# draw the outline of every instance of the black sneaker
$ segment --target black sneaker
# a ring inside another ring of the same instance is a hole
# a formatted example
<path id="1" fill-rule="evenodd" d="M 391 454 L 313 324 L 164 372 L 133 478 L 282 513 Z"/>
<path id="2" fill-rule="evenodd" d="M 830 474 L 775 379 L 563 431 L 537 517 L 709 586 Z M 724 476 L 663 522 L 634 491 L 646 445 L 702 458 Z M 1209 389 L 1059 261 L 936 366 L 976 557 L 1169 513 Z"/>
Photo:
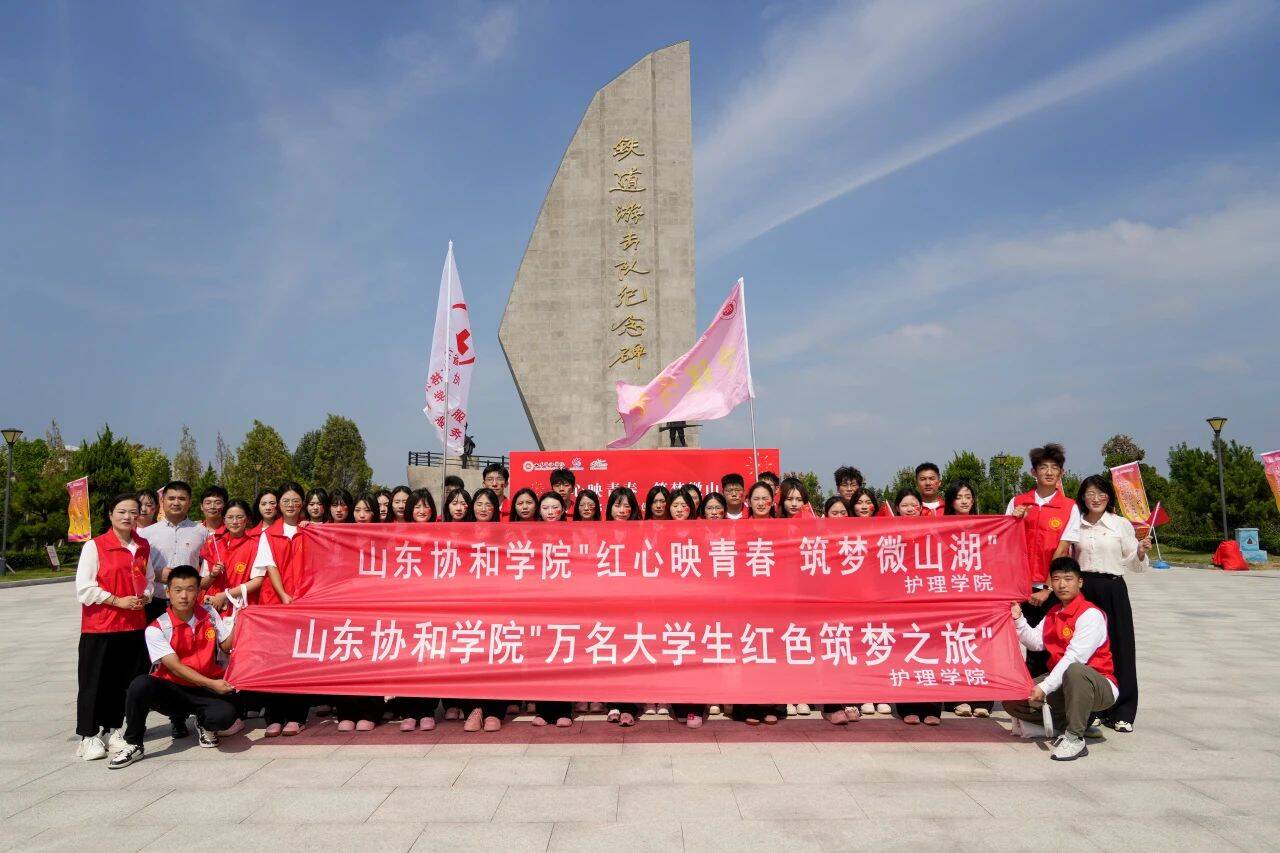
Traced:
<path id="1" fill-rule="evenodd" d="M 171 721 L 171 737 L 174 739 L 182 739 L 191 735 L 185 720 L 179 720 L 175 719 Z"/>
<path id="2" fill-rule="evenodd" d="M 116 753 L 110 760 L 108 766 L 111 769 L 119 769 L 130 765 L 141 760 L 144 756 L 144 748 L 140 745 L 127 744 L 125 748 Z"/>
<path id="3" fill-rule="evenodd" d="M 198 745 L 202 748 L 216 748 L 219 744 L 219 738 L 215 731 L 205 729 L 198 722 L 196 727 L 198 738 Z"/>

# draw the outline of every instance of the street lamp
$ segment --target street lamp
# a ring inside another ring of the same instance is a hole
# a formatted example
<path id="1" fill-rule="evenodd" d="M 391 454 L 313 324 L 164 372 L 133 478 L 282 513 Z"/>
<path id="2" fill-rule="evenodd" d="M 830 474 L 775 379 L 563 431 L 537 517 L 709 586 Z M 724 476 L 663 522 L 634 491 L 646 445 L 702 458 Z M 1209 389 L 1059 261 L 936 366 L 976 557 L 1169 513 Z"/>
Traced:
<path id="1" fill-rule="evenodd" d="M 7 541 L 9 526 L 9 512 L 12 476 L 13 448 L 15 443 L 21 437 L 23 430 L 15 428 L 7 428 L 0 431 L 7 445 L 7 468 L 5 482 L 3 517 L 3 533 L 0 542 L 0 575 L 6 574 L 9 570 L 7 563 Z"/>
<path id="2" fill-rule="evenodd" d="M 1220 435 L 1223 428 L 1228 419 L 1224 417 L 1211 417 L 1206 419 L 1213 431 L 1218 465 L 1221 507 L 1222 505 L 1222 521 L 1225 541 L 1230 539 L 1227 516 L 1225 489 L 1224 481 L 1222 448 Z"/>

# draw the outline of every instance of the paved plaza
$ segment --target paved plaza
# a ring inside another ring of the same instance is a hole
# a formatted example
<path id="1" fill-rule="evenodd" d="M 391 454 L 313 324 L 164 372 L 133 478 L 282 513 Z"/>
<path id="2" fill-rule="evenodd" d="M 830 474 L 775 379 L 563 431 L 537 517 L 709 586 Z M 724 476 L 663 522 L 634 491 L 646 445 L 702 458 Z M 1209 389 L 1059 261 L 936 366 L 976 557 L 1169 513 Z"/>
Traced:
<path id="1" fill-rule="evenodd" d="M 1197 569 L 1177 569 L 1132 577 L 1142 695 L 1136 733 L 1110 736 L 1076 763 L 1051 763 L 1043 746 L 1009 737 L 1004 714 L 990 720 L 945 719 L 940 729 L 912 728 L 878 717 L 837 730 L 813 716 L 758 730 L 716 719 L 694 733 L 654 715 L 627 731 L 590 717 L 570 730 L 537 730 L 519 721 L 495 735 L 464 735 L 458 722 L 403 736 L 391 724 L 369 734 L 337 734 L 334 722 L 314 723 L 298 739 L 263 742 L 259 720 L 245 737 L 227 739 L 218 750 L 200 750 L 191 738 L 171 745 L 166 719 L 152 714 L 145 761 L 120 771 L 75 759 L 74 708 L 78 612 L 70 584 L 0 589 L 0 847 L 16 849 L 157 850 L 531 850 L 827 850 L 884 849 L 1280 849 L 1280 577 L 1272 571 L 1233 575 Z"/>

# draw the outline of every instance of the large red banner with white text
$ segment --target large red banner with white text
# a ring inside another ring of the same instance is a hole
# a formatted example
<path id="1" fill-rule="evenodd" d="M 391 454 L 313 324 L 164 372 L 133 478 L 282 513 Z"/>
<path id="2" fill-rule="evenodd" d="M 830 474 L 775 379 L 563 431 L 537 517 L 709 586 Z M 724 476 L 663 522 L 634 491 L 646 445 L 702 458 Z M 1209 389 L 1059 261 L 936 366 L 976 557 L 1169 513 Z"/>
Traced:
<path id="1" fill-rule="evenodd" d="M 330 694 L 587 701 L 760 702 L 945 701 L 1025 697 L 1031 689 L 1008 606 L 1029 596 L 1021 523 L 1003 516 L 966 517 L 663 522 L 344 525 L 311 526 L 301 530 L 309 572 L 303 593 L 290 605 L 253 606 L 241 612 L 228 680 L 241 689 Z"/>
<path id="2" fill-rule="evenodd" d="M 614 487 L 630 487 L 642 502 L 653 485 L 670 487 L 692 483 L 697 484 L 703 493 L 721 490 L 720 479 L 730 473 L 741 474 L 748 488 L 756 477 L 754 466 L 758 458 L 759 471 L 781 473 L 779 451 L 775 448 L 759 448 L 754 459 L 752 449 L 711 449 L 678 448 L 650 450 L 541 451 L 511 451 L 509 495 L 527 486 L 540 495 L 549 490 L 551 473 L 558 469 L 566 469 L 574 473 L 577 490 L 590 489 L 605 500 Z"/>

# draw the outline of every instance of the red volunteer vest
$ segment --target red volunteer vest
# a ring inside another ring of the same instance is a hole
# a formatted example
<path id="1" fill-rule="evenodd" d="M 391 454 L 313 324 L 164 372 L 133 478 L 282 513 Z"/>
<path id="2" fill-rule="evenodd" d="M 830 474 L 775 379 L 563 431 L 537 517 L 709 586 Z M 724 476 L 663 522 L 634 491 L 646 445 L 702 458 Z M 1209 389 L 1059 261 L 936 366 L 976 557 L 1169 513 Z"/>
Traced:
<path id="1" fill-rule="evenodd" d="M 1098 607 L 1087 601 L 1083 595 L 1079 595 L 1064 607 L 1060 602 L 1053 605 L 1042 619 L 1044 648 L 1049 655 L 1049 665 L 1051 669 L 1061 660 L 1071 639 L 1075 633 L 1075 625 L 1079 617 L 1091 609 L 1103 613 Z M 1104 635 L 1103 642 L 1086 663 L 1115 684 L 1114 666 L 1108 638 Z"/>
<path id="2" fill-rule="evenodd" d="M 93 539 L 98 559 L 97 585 L 116 597 L 145 594 L 148 579 L 150 546 L 146 540 L 139 536 L 132 538 L 137 547 L 136 553 L 131 553 L 112 529 Z M 82 607 L 82 633 L 105 633 L 143 630 L 147 624 L 143 610 L 124 610 L 104 603 Z"/>
<path id="3" fill-rule="evenodd" d="M 295 597 L 301 593 L 305 574 L 305 549 L 301 528 L 292 540 L 284 534 L 284 520 L 278 519 L 265 530 L 272 555 L 274 564 L 280 574 L 281 582 L 286 592 Z M 264 604 L 277 604 L 282 603 L 269 579 L 264 579 L 259 594 L 259 603 Z"/>
<path id="4" fill-rule="evenodd" d="M 151 624 L 163 631 L 167 620 L 171 628 L 170 644 L 179 661 L 207 678 L 215 679 L 223 677 L 224 667 L 218 662 L 218 647 L 216 631 L 208 612 L 203 606 L 197 605 L 195 612 L 196 624 L 194 628 L 179 619 L 170 608 Z M 172 673 L 163 663 L 156 663 L 151 674 L 155 677 L 190 687 L 194 685 Z"/>
<path id="5" fill-rule="evenodd" d="M 926 506 L 922 500 L 920 510 L 920 515 L 925 517 L 934 516 L 941 516 L 945 515 L 945 501 L 941 501 L 936 509 L 933 509 Z"/>
<path id="6" fill-rule="evenodd" d="M 227 537 L 217 544 L 210 538 L 202 548 L 201 558 L 211 566 L 221 561 L 225 568 L 223 574 L 211 582 L 209 586 L 202 591 L 201 602 L 205 596 L 212 596 L 230 589 L 236 588 L 252 579 L 251 572 L 259 540 L 257 536 L 244 535 L 238 538 Z M 221 610 L 223 615 L 229 615 L 234 609 L 229 604 Z M 256 603 L 259 597 L 256 592 L 249 597 L 249 603 Z"/>
<path id="7" fill-rule="evenodd" d="M 1058 491 L 1049 502 L 1041 506 L 1036 503 L 1036 493 L 1033 489 L 1014 498 L 1014 506 L 1027 506 L 1027 513 L 1023 520 L 1027 547 L 1028 570 L 1032 584 L 1046 584 L 1048 577 L 1049 567 L 1076 502 Z"/>

